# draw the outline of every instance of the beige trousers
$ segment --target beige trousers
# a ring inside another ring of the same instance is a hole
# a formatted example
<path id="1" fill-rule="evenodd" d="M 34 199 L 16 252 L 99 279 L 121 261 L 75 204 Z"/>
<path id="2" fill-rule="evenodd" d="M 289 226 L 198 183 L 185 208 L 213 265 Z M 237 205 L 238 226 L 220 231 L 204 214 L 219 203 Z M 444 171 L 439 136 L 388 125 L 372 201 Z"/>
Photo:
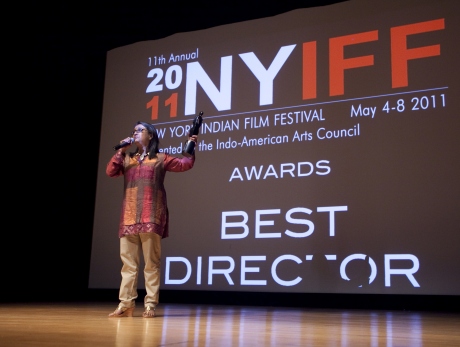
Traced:
<path id="1" fill-rule="evenodd" d="M 127 235 L 120 238 L 120 255 L 123 265 L 121 271 L 122 279 L 119 294 L 119 299 L 122 306 L 130 308 L 135 306 L 135 301 L 138 297 L 137 286 L 140 262 L 140 254 L 142 249 L 145 265 L 144 270 L 144 274 L 146 291 L 146 295 L 144 299 L 144 306 L 150 306 L 155 307 L 159 301 L 160 274 L 161 242 L 161 236 L 155 233 L 140 233 L 137 235 Z"/>

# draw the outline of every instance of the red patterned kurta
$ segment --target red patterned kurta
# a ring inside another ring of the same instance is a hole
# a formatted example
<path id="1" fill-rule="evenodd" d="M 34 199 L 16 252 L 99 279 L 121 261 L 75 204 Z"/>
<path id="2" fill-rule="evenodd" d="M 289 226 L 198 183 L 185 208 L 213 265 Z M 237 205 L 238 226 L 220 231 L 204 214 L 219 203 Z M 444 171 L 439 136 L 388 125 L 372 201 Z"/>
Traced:
<path id="1" fill-rule="evenodd" d="M 163 238 L 168 237 L 168 226 L 169 218 L 164 180 L 167 171 L 178 172 L 187 171 L 193 167 L 195 159 L 194 157 L 190 158 L 184 157 L 180 158 L 169 155 L 165 153 L 158 153 L 156 158 L 150 159 L 147 157 L 142 161 L 138 161 L 139 155 L 132 158 L 128 155 L 124 156 L 117 152 L 111 159 L 107 165 L 106 174 L 111 177 L 116 177 L 124 175 L 124 192 L 120 222 L 119 233 L 120 238 L 126 235 L 135 234 L 143 232 L 154 232 L 158 234 Z"/>

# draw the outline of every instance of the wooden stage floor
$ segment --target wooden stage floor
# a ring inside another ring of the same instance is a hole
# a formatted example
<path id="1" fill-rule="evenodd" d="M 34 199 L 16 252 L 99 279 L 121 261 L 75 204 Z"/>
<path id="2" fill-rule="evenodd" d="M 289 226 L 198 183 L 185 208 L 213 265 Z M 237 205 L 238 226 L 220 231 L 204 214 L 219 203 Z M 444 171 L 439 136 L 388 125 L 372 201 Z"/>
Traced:
<path id="1" fill-rule="evenodd" d="M 365 346 L 456 347 L 460 346 L 460 314 L 445 312 L 428 312 L 347 310 L 294 308 L 167 304 L 158 305 L 156 318 L 148 319 L 142 317 L 143 308 L 138 305 L 134 312 L 134 317 L 124 318 L 110 318 L 106 316 L 116 308 L 117 303 L 110 304 L 105 303 L 35 303 L 31 304 L 19 303 L 0 304 L 0 346 L 6 347 L 27 346 L 53 346 L 57 347 L 78 346 L 102 347 L 109 346 L 121 347 L 170 346 L 174 347 L 189 346 L 320 346 Z"/>

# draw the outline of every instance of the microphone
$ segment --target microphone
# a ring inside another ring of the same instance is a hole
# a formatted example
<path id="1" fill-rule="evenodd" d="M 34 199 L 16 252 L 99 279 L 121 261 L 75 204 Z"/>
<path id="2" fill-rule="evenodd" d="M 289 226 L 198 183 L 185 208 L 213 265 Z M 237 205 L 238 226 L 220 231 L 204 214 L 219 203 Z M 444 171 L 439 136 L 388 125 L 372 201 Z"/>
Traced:
<path id="1" fill-rule="evenodd" d="M 114 150 L 118 150 L 119 149 L 130 145 L 134 142 L 134 138 L 130 137 L 129 140 L 129 142 L 124 141 L 117 145 L 113 147 Z"/>

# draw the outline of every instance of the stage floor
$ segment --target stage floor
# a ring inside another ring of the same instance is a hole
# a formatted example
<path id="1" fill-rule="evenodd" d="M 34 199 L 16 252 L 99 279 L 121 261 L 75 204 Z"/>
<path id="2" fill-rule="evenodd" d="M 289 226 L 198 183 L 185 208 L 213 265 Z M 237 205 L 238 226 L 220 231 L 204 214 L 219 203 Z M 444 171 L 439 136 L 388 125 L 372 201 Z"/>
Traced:
<path id="1" fill-rule="evenodd" d="M 137 305 L 132 318 L 108 318 L 108 314 L 116 308 L 117 303 L 105 303 L 38 303 L 34 304 L 14 303 L 0 304 L 0 345 L 5 347 L 26 346 L 54 346 L 58 347 L 79 346 L 106 347 L 105 346 L 133 347 L 142 346 L 245 346 L 353 346 L 408 346 L 460 347 L 460 314 L 441 312 L 379 311 L 262 307 L 222 306 L 169 304 L 158 305 L 156 318 L 148 319 L 142 317 L 143 307 Z"/>

